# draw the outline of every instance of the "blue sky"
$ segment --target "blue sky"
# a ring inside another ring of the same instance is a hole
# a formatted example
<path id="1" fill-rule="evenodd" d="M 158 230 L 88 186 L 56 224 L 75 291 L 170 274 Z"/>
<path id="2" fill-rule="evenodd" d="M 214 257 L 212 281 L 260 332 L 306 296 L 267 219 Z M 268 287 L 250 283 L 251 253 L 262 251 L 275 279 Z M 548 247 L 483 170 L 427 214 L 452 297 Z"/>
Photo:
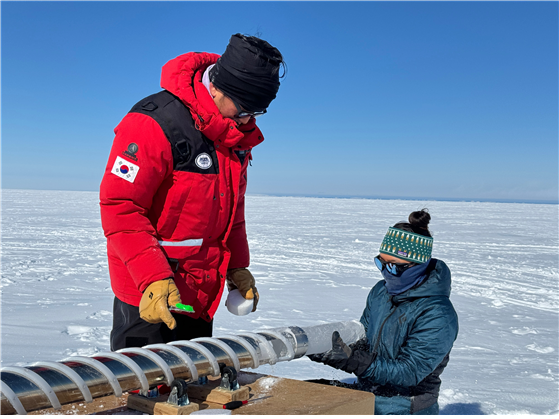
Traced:
<path id="1" fill-rule="evenodd" d="M 2 188 L 73 190 L 98 190 L 113 138 L 113 129 L 136 101 L 159 90 L 160 68 L 170 59 L 190 51 L 223 52 L 232 33 L 257 34 L 282 51 L 289 71 L 268 114 L 258 120 L 267 140 L 253 151 L 254 159 L 250 169 L 248 193 L 465 199 L 558 201 L 558 2 L 1 2 L 2 165 Z"/>

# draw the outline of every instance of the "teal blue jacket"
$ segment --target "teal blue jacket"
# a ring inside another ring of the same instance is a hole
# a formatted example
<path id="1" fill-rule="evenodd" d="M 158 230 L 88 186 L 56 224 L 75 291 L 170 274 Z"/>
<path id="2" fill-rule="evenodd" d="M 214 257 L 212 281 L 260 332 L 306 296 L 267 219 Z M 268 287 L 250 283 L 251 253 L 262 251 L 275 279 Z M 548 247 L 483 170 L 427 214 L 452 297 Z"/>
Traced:
<path id="1" fill-rule="evenodd" d="M 377 395 L 390 397 L 400 395 L 409 397 L 421 396 L 424 407 L 437 401 L 440 384 L 439 376 L 448 361 L 448 355 L 458 334 L 458 317 L 449 299 L 451 288 L 451 276 L 449 268 L 443 261 L 433 260 L 434 267 L 425 282 L 401 294 L 394 296 L 388 294 L 384 280 L 377 283 L 369 293 L 366 306 L 360 321 L 364 325 L 369 346 L 369 351 L 375 355 L 374 361 L 364 373 L 358 377 L 360 384 L 368 388 Z"/>

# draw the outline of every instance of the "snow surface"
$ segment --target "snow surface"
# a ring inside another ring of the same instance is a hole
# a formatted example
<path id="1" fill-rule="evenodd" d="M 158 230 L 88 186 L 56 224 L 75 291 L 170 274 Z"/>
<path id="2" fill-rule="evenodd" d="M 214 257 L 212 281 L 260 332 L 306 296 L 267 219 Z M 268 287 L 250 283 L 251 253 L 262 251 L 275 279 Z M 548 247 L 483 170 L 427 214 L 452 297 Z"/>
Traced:
<path id="1" fill-rule="evenodd" d="M 531 204 L 277 197 L 247 195 L 247 225 L 252 258 L 251 269 L 256 278 L 261 298 L 258 311 L 245 317 L 233 316 L 221 305 L 214 324 L 214 335 L 294 325 L 309 326 L 323 323 L 359 319 L 369 290 L 381 277 L 372 260 L 389 225 L 406 218 L 411 211 L 428 207 L 433 217 L 431 225 L 435 237 L 434 256 L 445 261 L 453 273 L 452 300 L 459 315 L 460 333 L 443 376 L 440 399 L 441 414 L 559 414 L 558 357 L 559 301 L 558 276 L 558 206 Z M 113 297 L 109 283 L 104 237 L 101 229 L 97 192 L 3 190 L 2 202 L 2 278 L 1 365 L 24 365 L 38 361 L 56 361 L 70 355 L 90 355 L 109 348 Z M 257 372 L 297 379 L 323 378 L 350 379 L 351 375 L 302 359 L 259 368 Z"/>

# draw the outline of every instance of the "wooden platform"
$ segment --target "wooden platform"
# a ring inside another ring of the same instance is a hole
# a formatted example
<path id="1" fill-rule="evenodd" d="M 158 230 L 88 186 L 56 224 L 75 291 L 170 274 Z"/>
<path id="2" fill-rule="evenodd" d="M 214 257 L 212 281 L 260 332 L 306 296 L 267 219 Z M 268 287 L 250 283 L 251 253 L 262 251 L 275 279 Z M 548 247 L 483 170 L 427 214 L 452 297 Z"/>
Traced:
<path id="1" fill-rule="evenodd" d="M 231 414 L 260 415 L 274 414 L 325 415 L 331 414 L 340 415 L 374 415 L 374 397 L 372 393 L 290 379 L 240 371 L 238 377 L 239 385 L 249 387 L 249 399 L 254 401 L 232 411 Z M 89 404 L 82 402 L 63 406 L 62 410 L 56 411 L 49 409 L 29 413 L 33 414 L 102 414 L 106 415 L 115 414 L 143 414 L 126 407 L 128 394 L 120 398 L 109 396 L 97 399 Z M 222 409 L 222 405 L 195 399 L 189 394 L 192 402 L 199 403 L 199 409 Z"/>
<path id="2" fill-rule="evenodd" d="M 80 402 L 63 405 L 60 410 L 46 409 L 30 412 L 28 412 L 28 415 L 72 415 L 109 414 L 133 414 L 133 412 L 128 412 L 127 403 L 128 393 L 119 398 L 112 396 L 108 396 L 95 399 L 90 403 Z M 139 411 L 137 414 L 141 414 Z"/>
<path id="3" fill-rule="evenodd" d="M 329 414 L 344 415 L 374 415 L 374 397 L 372 393 L 290 379 L 245 372 L 239 375 L 238 381 L 240 385 L 247 385 L 250 389 L 251 399 L 255 399 L 270 396 L 253 402 L 233 411 L 232 414 L 289 414 L 310 415 L 314 414 L 323 415 Z"/>

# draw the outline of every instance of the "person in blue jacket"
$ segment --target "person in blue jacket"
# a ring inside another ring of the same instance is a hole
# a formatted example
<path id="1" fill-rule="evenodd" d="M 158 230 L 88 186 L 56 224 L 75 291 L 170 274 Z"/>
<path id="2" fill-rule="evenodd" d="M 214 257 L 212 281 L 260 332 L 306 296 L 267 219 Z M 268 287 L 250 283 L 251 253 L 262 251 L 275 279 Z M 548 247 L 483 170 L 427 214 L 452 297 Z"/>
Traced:
<path id="1" fill-rule="evenodd" d="M 379 254 L 374 260 L 384 279 L 376 284 L 369 293 L 366 305 L 360 320 L 366 330 L 366 338 L 349 346 L 344 343 L 337 331 L 332 334 L 332 350 L 322 354 L 308 356 L 313 360 L 356 375 L 359 381 L 355 387 L 375 393 L 375 414 L 439 414 L 438 398 L 441 381 L 440 376 L 449 361 L 449 355 L 458 332 L 458 317 L 449 298 L 451 287 L 451 272 L 443 261 L 431 258 L 433 239 L 428 227 L 431 217 L 425 209 L 411 213 L 407 222 L 400 222 L 389 228 L 380 247 Z"/>

